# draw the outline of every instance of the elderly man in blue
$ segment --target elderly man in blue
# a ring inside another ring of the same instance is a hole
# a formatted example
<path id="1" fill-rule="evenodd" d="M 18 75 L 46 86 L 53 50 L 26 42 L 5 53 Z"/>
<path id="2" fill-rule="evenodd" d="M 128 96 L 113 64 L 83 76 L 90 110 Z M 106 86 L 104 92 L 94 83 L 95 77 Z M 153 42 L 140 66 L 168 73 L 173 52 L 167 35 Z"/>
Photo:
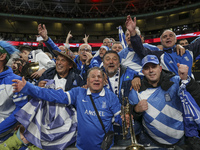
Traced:
<path id="1" fill-rule="evenodd" d="M 79 150 L 99 150 L 105 134 L 100 123 L 93 107 L 92 103 L 90 99 L 91 94 L 95 104 L 103 123 L 105 127 L 106 132 L 113 130 L 112 122 L 114 118 L 116 122 L 121 123 L 120 113 L 121 111 L 121 106 L 117 97 L 113 92 L 108 89 L 103 87 L 104 81 L 104 74 L 102 70 L 98 67 L 94 67 L 89 70 L 87 79 L 88 89 L 86 89 L 79 87 L 74 88 L 67 92 L 65 92 L 62 90 L 56 90 L 41 88 L 33 85 L 29 83 L 24 80 L 23 81 L 17 80 L 13 80 L 14 84 L 13 83 L 14 92 L 26 93 L 26 94 L 52 102 L 68 104 L 68 105 L 73 104 L 76 108 L 77 112 L 78 126 L 77 145 L 76 145 Z"/>
<path id="2" fill-rule="evenodd" d="M 200 101 L 199 86 L 193 79 L 188 76 L 188 66 L 181 64 L 177 64 L 179 76 L 177 76 L 173 73 L 162 69 L 162 68 L 159 64 L 158 58 L 154 55 L 148 55 L 142 59 L 142 70 L 144 77 L 141 82 L 141 86 L 139 91 L 132 90 L 129 95 L 129 99 L 133 102 L 133 115 L 136 121 L 142 119 L 142 125 L 144 129 L 145 136 L 141 144 L 151 144 L 151 146 L 158 146 L 164 148 L 173 147 L 174 144 L 181 145 L 185 143 L 183 141 L 184 137 L 184 132 L 183 111 L 182 104 L 179 95 L 179 86 L 180 82 L 184 82 L 186 85 L 187 91 L 194 97 L 196 101 Z"/>
<path id="3" fill-rule="evenodd" d="M 161 39 L 161 43 L 163 46 L 163 51 L 152 51 L 147 48 L 145 48 L 142 44 L 140 37 L 137 34 L 135 29 L 136 27 L 136 16 L 133 21 L 130 15 L 128 17 L 127 15 L 126 26 L 129 31 L 131 36 L 130 40 L 133 48 L 137 54 L 141 59 L 150 54 L 155 55 L 160 59 L 161 67 L 162 65 L 163 69 L 171 71 L 178 75 L 178 69 L 176 64 L 179 63 L 187 65 L 189 68 L 188 75 L 190 75 L 191 77 L 192 71 L 193 57 L 194 59 L 199 55 L 200 51 L 200 42 L 196 42 L 192 44 L 190 44 L 189 48 L 188 46 L 189 50 L 185 50 L 185 52 L 181 57 L 178 53 L 178 50 L 176 53 L 176 41 L 177 41 L 175 33 L 173 31 L 169 30 L 168 29 L 163 32 L 160 38 Z"/>
<path id="4" fill-rule="evenodd" d="M 4 41 L 0 41 L 0 97 L 1 95 L 0 102 L 0 141 L 4 141 L 9 135 L 13 130 L 17 121 L 14 116 L 14 115 L 27 101 L 27 97 L 22 94 L 17 93 L 13 94 L 12 83 L 12 79 L 21 79 L 21 77 L 13 73 L 12 69 L 10 67 L 6 66 L 6 64 L 10 58 L 10 56 L 16 52 L 18 52 L 18 50 L 8 43 Z"/>

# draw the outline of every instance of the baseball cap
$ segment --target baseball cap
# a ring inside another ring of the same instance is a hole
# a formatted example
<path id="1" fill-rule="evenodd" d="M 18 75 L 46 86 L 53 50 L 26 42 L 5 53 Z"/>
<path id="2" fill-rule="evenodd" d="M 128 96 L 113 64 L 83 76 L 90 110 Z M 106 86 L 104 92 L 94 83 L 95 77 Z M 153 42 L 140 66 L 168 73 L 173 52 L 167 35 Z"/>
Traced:
<path id="1" fill-rule="evenodd" d="M 103 48 L 107 51 L 110 49 L 106 46 L 103 46 L 103 45 L 99 48 Z"/>
<path id="2" fill-rule="evenodd" d="M 142 60 L 142 68 L 148 63 L 159 64 L 159 60 L 158 60 L 157 56 L 153 55 L 149 55 L 145 56 Z"/>

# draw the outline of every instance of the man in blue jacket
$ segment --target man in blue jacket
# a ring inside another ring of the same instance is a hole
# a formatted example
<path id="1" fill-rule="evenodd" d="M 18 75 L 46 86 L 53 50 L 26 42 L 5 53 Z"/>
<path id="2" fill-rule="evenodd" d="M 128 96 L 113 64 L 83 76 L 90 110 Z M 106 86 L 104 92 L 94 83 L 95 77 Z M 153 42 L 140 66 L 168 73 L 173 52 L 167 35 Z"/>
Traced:
<path id="1" fill-rule="evenodd" d="M 139 120 L 142 119 L 142 125 L 144 129 L 144 136 L 141 135 L 142 139 L 141 144 L 149 144 L 152 146 L 158 146 L 163 148 L 167 148 L 172 147 L 176 144 L 177 145 L 184 145 L 184 127 L 183 108 L 182 103 L 179 96 L 179 86 L 180 82 L 186 84 L 187 91 L 191 94 L 198 104 L 200 104 L 199 91 L 199 85 L 193 79 L 188 76 L 188 66 L 181 64 L 177 64 L 179 76 L 177 76 L 173 73 L 169 71 L 163 70 L 158 59 L 155 55 L 148 55 L 143 58 L 142 63 L 142 70 L 144 77 L 141 82 L 141 86 L 139 91 L 132 90 L 129 95 L 129 99 L 133 102 L 133 115 L 135 120 Z"/>
<path id="2" fill-rule="evenodd" d="M 102 70 L 96 67 L 89 69 L 87 78 L 88 90 L 80 87 L 74 88 L 66 93 L 62 90 L 57 90 L 41 88 L 33 85 L 27 82 L 23 78 L 23 81 L 17 80 L 13 80 L 14 84 L 13 83 L 14 92 L 18 92 L 25 93 L 34 97 L 40 98 L 51 102 L 62 103 L 69 105 L 72 104 L 76 107 L 77 112 L 78 128 L 77 143 L 76 145 L 79 150 L 101 150 L 100 146 L 103 140 L 105 134 L 100 123 L 96 114 L 94 108 L 90 99 L 90 94 L 93 99 L 100 116 L 105 127 L 106 132 L 113 130 L 112 121 L 114 116 L 115 121 L 120 123 L 121 121 L 120 114 L 121 110 L 121 106 L 118 99 L 116 95 L 108 89 L 103 87 L 104 85 L 104 74 Z"/>
<path id="3" fill-rule="evenodd" d="M 174 32 L 168 29 L 163 32 L 160 38 L 161 39 L 161 43 L 163 46 L 163 51 L 152 51 L 148 49 L 143 47 L 140 37 L 137 34 L 135 29 L 136 27 L 136 18 L 133 19 L 135 20 L 132 20 L 130 14 L 128 17 L 127 15 L 126 26 L 130 33 L 131 37 L 130 41 L 135 52 L 141 59 L 145 57 L 146 55 L 151 54 L 156 55 L 160 60 L 161 65 L 163 68 L 163 69 L 171 71 L 178 75 L 178 69 L 176 64 L 178 63 L 185 64 L 189 67 L 188 75 L 192 76 L 192 71 L 193 57 L 194 59 L 199 55 L 200 51 L 200 42 L 196 42 L 192 44 L 190 44 L 189 49 L 190 50 L 186 50 L 184 54 L 181 57 L 176 51 L 176 36 Z"/>
<path id="4" fill-rule="evenodd" d="M 135 71 L 131 69 L 120 64 L 120 60 L 119 56 L 117 52 L 112 50 L 106 52 L 103 58 L 103 67 L 107 76 L 107 82 L 108 82 L 106 86 L 109 89 L 118 96 L 119 100 L 122 105 L 122 101 L 123 97 L 121 96 L 128 97 L 130 90 L 131 86 L 131 82 L 135 76 L 138 76 L 138 72 Z M 125 146 L 131 145 L 131 143 L 130 138 L 127 138 L 127 140 L 122 140 L 122 129 L 120 125 L 119 124 L 115 124 L 114 127 L 115 133 L 116 131 L 115 140 L 115 145 L 119 145 L 117 146 L 123 145 L 127 145 Z"/>
<path id="5" fill-rule="evenodd" d="M 81 86 L 85 85 L 84 84 L 84 82 L 82 78 L 79 74 L 74 71 L 74 68 L 76 68 L 76 64 L 73 60 L 73 57 L 69 55 L 68 51 L 70 51 L 71 50 L 67 50 L 65 51 L 60 51 L 62 52 L 55 51 L 53 52 L 57 55 L 56 62 L 56 66 L 51 68 L 50 68 L 44 72 L 42 76 L 40 77 L 38 82 L 39 82 L 38 86 L 43 87 L 44 87 L 47 82 L 48 81 L 44 81 L 44 79 L 54 79 L 55 81 L 56 88 L 61 88 L 65 91 L 67 91 L 74 87 Z M 72 54 L 71 52 L 70 54 Z"/>
<path id="6" fill-rule="evenodd" d="M 13 94 L 12 81 L 12 79 L 21 79 L 21 77 L 13 73 L 12 69 L 10 67 L 6 66 L 6 64 L 10 58 L 11 55 L 18 51 L 18 50 L 8 43 L 3 41 L 0 41 L 0 96 L 1 94 L 0 103 L 0 141 L 4 141 L 9 135 L 9 133 L 11 133 L 16 125 L 17 121 L 14 116 L 15 113 L 26 103 L 27 103 L 27 97 L 26 95 L 17 93 Z"/>

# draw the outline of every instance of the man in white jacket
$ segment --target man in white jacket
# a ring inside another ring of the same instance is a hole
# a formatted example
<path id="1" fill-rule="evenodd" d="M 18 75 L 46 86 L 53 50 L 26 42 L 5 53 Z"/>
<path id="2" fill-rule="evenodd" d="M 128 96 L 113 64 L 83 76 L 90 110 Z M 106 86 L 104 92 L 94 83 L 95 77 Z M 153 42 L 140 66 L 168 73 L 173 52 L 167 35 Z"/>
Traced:
<path id="1" fill-rule="evenodd" d="M 45 71 L 50 68 L 55 66 L 55 62 L 50 59 L 41 49 L 34 50 L 33 51 L 31 47 L 27 45 L 24 45 L 19 48 L 19 49 L 21 53 L 19 54 L 22 59 L 29 63 L 32 62 L 37 62 L 39 63 L 39 67 L 38 71 L 37 71 L 32 74 L 31 73 L 31 78 L 34 79 L 38 79 L 44 72 Z"/>

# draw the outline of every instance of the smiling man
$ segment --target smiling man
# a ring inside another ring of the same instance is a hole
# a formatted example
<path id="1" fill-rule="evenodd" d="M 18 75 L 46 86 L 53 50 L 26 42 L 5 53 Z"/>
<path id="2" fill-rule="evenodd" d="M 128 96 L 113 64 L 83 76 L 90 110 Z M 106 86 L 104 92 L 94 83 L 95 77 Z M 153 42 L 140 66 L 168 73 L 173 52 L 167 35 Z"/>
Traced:
<path id="1" fill-rule="evenodd" d="M 141 81 L 141 86 L 139 91 L 132 90 L 129 95 L 129 99 L 134 103 L 133 110 L 133 115 L 136 120 L 141 121 L 141 125 L 144 129 L 143 133 L 145 133 L 141 138 L 141 144 L 148 144 L 151 146 L 156 146 L 167 149 L 175 145 L 183 145 L 185 136 L 184 133 L 184 127 L 183 108 L 179 93 L 179 83 L 185 83 L 187 90 L 194 98 L 199 105 L 200 100 L 199 95 L 198 83 L 188 76 L 188 66 L 181 64 L 177 64 L 179 77 L 173 73 L 169 71 L 163 70 L 158 59 L 155 55 L 148 55 L 143 58 L 142 63 L 142 70 L 144 77 Z"/>
<path id="2" fill-rule="evenodd" d="M 192 70 L 193 58 L 196 58 L 200 53 L 200 42 L 196 42 L 191 45 L 190 44 L 189 50 L 186 49 L 184 54 L 183 55 L 179 55 L 178 51 L 176 49 L 176 40 L 177 42 L 176 36 L 174 32 L 168 29 L 164 31 L 160 37 L 161 43 L 163 46 L 163 51 L 153 51 L 149 49 L 144 47 L 140 38 L 137 34 L 136 27 L 136 17 L 132 20 L 131 16 L 129 15 L 128 17 L 127 15 L 126 26 L 129 31 L 131 36 L 131 44 L 135 52 L 141 59 L 145 57 L 147 55 L 151 55 L 149 54 L 155 55 L 160 59 L 161 67 L 162 65 L 163 69 L 171 71 L 178 75 L 178 70 L 177 63 L 179 63 L 187 65 L 189 68 L 188 75 L 192 75 Z"/>
<path id="3" fill-rule="evenodd" d="M 67 92 L 65 92 L 61 89 L 57 90 L 41 88 L 33 85 L 29 83 L 24 80 L 22 82 L 19 80 L 13 80 L 15 83 L 13 85 L 15 92 L 27 93 L 29 95 L 39 98 L 44 99 L 51 102 L 61 103 L 69 105 L 71 104 L 75 106 L 77 111 L 78 127 L 77 143 L 76 145 L 78 149 L 83 150 L 101 150 L 100 146 L 103 140 L 105 134 L 103 129 L 95 112 L 94 108 L 90 99 L 90 94 L 93 99 L 100 116 L 105 127 L 106 132 L 113 130 L 112 121 L 114 116 L 115 121 L 121 123 L 120 113 L 121 111 L 121 106 L 118 99 L 116 95 L 108 89 L 103 87 L 104 83 L 104 74 L 102 70 L 97 67 L 89 69 L 87 77 L 88 89 L 85 89 L 80 87 L 74 88 Z"/>
<path id="4" fill-rule="evenodd" d="M 61 52 L 54 50 L 53 52 L 57 55 L 56 62 L 56 66 L 51 68 L 44 72 L 42 76 L 39 79 L 39 84 L 38 84 L 40 87 L 44 87 L 47 82 L 48 81 L 42 81 L 45 79 L 54 79 L 55 81 L 56 88 L 60 88 L 64 90 L 65 91 L 69 90 L 74 87 L 81 86 L 85 83 L 82 82 L 84 82 L 80 75 L 79 74 L 75 72 L 73 68 L 76 68 L 76 64 L 73 60 L 73 56 L 68 54 L 72 54 L 72 52 L 70 50 L 66 49 L 65 51 L 61 51 Z"/>
<path id="5" fill-rule="evenodd" d="M 98 62 L 97 61 L 92 59 L 93 58 L 92 53 L 92 47 L 88 44 L 83 44 L 81 45 L 80 45 L 78 53 L 79 55 L 74 58 L 74 62 L 75 62 L 77 66 L 77 70 L 78 69 L 80 74 L 83 76 L 87 74 L 87 70 L 93 67 L 98 66 Z"/>
<path id="6" fill-rule="evenodd" d="M 122 101 L 122 95 L 125 97 L 128 97 L 130 91 L 131 83 L 132 79 L 133 81 L 134 76 L 138 76 L 138 73 L 135 71 L 129 68 L 122 65 L 120 65 L 120 59 L 118 53 L 115 51 L 111 50 L 106 52 L 103 58 L 103 65 L 107 78 L 108 84 L 105 86 L 118 96 L 120 104 Z M 115 133 L 116 131 L 115 140 L 115 145 L 118 146 L 127 146 L 131 144 L 130 138 L 127 138 L 127 140 L 122 140 L 123 138 L 122 133 L 122 129 L 120 125 L 119 124 L 115 124 L 114 127 Z M 122 88 L 124 92 L 122 93 Z"/>

